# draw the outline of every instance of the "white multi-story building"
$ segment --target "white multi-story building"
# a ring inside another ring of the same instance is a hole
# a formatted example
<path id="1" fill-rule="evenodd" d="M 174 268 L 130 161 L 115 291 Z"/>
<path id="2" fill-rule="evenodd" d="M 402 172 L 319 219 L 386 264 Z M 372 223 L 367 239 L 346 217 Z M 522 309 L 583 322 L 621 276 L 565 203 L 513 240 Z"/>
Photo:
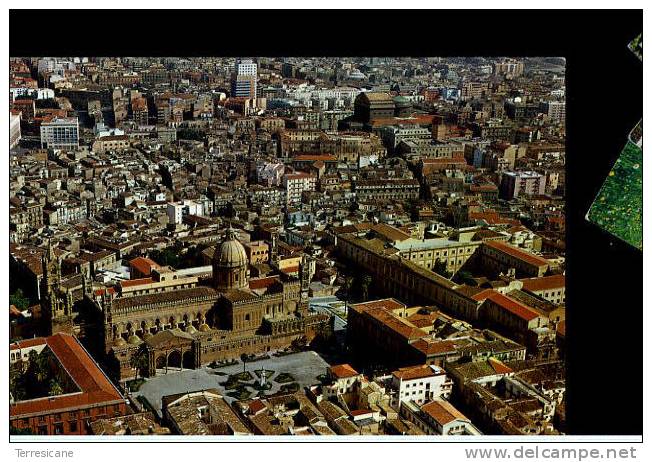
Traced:
<path id="1" fill-rule="evenodd" d="M 204 207 L 202 203 L 189 200 L 185 200 L 178 202 L 172 202 L 167 204 L 167 212 L 169 223 L 175 225 L 182 224 L 184 215 L 195 215 L 200 216 L 204 215 Z"/>
<path id="2" fill-rule="evenodd" d="M 66 149 L 75 149 L 79 147 L 79 127 L 78 118 L 54 118 L 52 121 L 41 124 L 40 132 L 41 138 L 41 148 Z"/>
<path id="3" fill-rule="evenodd" d="M 447 375 L 443 369 L 434 365 L 420 365 L 418 366 L 408 367 L 402 368 L 393 372 L 391 378 L 391 387 L 394 392 L 393 404 L 397 409 L 404 402 L 411 401 L 420 405 L 435 399 L 446 398 L 450 396 L 452 388 L 452 381 L 448 379 Z"/>
<path id="4" fill-rule="evenodd" d="M 547 101 L 542 104 L 542 111 L 552 120 L 559 123 L 565 123 L 565 101 Z"/>
<path id="5" fill-rule="evenodd" d="M 315 191 L 317 180 L 316 176 L 301 172 L 297 172 L 284 175 L 284 186 L 286 190 L 287 204 L 293 204 L 301 202 L 302 193 L 305 191 Z"/>
<path id="6" fill-rule="evenodd" d="M 522 195 L 531 196 L 545 194 L 546 180 L 546 176 L 534 171 L 517 171 L 513 172 L 507 171 L 503 173 L 500 188 L 501 196 L 505 199 L 510 200 Z"/>

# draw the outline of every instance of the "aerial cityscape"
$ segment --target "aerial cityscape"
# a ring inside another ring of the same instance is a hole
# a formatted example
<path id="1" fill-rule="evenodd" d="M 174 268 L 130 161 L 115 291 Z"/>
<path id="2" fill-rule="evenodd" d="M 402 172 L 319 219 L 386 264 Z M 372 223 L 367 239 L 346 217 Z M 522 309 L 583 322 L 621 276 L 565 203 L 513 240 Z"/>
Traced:
<path id="1" fill-rule="evenodd" d="M 566 433 L 565 218 L 565 59 L 554 57 L 392 58 L 378 57 L 201 57 L 18 57 L 10 59 L 10 431 L 12 435 L 315 435 L 562 435 Z M 616 175 L 599 196 L 615 200 L 625 184 L 635 192 L 643 186 L 637 138 L 630 145 L 631 155 L 613 168 Z M 642 204 L 622 199 L 616 205 L 594 209 L 595 220 L 620 230 L 625 226 L 609 212 L 616 208 L 629 214 Z M 635 170 L 635 179 L 619 180 L 622 169 Z M 638 246 L 643 236 L 626 234 Z"/>

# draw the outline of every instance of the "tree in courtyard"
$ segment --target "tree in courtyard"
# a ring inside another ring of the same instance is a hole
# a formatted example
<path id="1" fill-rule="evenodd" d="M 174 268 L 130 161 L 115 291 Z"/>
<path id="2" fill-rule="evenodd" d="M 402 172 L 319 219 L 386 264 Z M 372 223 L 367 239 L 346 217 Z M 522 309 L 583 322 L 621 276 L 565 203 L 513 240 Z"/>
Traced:
<path id="1" fill-rule="evenodd" d="M 23 373 L 22 367 L 18 364 L 10 365 L 10 392 L 15 401 L 20 401 L 26 398 L 26 392 L 25 383 L 26 377 Z"/>
<path id="2" fill-rule="evenodd" d="M 456 281 L 460 283 L 461 284 L 474 285 L 475 283 L 473 276 L 470 272 L 466 271 L 459 271 L 456 275 Z"/>
<path id="3" fill-rule="evenodd" d="M 48 395 L 51 396 L 57 396 L 63 394 L 63 388 L 59 382 L 59 381 L 55 379 L 51 379 L 49 383 L 49 388 Z"/>
<path id="4" fill-rule="evenodd" d="M 360 282 L 361 292 L 362 297 L 363 301 L 367 301 L 368 299 L 368 294 L 369 288 L 372 282 L 372 278 L 369 274 L 365 273 L 361 278 Z"/>
<path id="5" fill-rule="evenodd" d="M 29 354 L 29 363 L 28 374 L 32 376 L 37 382 L 41 383 L 45 382 L 50 373 L 49 366 L 49 358 L 45 352 L 38 354 L 35 350 L 31 350 Z"/>
<path id="6" fill-rule="evenodd" d="M 29 299 L 24 296 L 22 289 L 18 288 L 14 293 L 10 295 L 10 304 L 16 306 L 17 309 L 22 311 L 29 307 Z"/>
<path id="7" fill-rule="evenodd" d="M 350 298 L 351 292 L 352 287 L 353 287 L 354 278 L 351 276 L 345 276 L 344 280 L 343 285 L 342 285 L 345 292 L 345 314 L 348 314 L 348 302 Z"/>
<path id="8" fill-rule="evenodd" d="M 435 263 L 433 268 L 434 272 L 446 278 L 450 278 L 453 274 L 447 270 L 447 267 L 446 262 L 441 260 L 437 259 Z"/>
<path id="9" fill-rule="evenodd" d="M 135 354 L 131 356 L 130 361 L 130 366 L 136 370 L 136 374 L 135 379 L 137 380 L 140 373 L 147 370 L 149 365 L 149 360 L 145 349 L 139 349 Z"/>
<path id="10" fill-rule="evenodd" d="M 243 364 L 243 372 L 247 371 L 246 370 L 246 362 L 248 358 L 248 355 L 245 353 L 241 354 L 241 357 L 240 357 Z"/>

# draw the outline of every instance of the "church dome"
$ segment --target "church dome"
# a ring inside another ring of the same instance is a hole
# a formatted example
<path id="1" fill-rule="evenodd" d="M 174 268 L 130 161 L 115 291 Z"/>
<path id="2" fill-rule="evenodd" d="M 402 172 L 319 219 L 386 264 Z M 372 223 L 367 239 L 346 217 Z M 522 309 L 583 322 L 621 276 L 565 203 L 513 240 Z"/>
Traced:
<path id="1" fill-rule="evenodd" d="M 113 343 L 117 346 L 123 346 L 127 344 L 123 337 L 120 337 Z"/>
<path id="2" fill-rule="evenodd" d="M 142 341 L 137 335 L 133 334 L 128 338 L 128 343 L 132 345 L 136 345 L 142 343 Z"/>
<path id="3" fill-rule="evenodd" d="M 213 265 L 222 268 L 233 268 L 247 266 L 248 261 L 244 247 L 236 238 L 235 231 L 231 228 L 229 228 L 226 233 L 226 239 L 221 244 L 217 246 L 213 255 Z"/>
<path id="4" fill-rule="evenodd" d="M 200 325 L 199 330 L 199 331 L 203 332 L 207 332 L 211 330 L 209 326 L 205 323 L 204 323 Z"/>
<path id="5" fill-rule="evenodd" d="M 191 324 L 186 327 L 185 331 L 190 334 L 193 334 L 197 332 L 197 329 Z"/>

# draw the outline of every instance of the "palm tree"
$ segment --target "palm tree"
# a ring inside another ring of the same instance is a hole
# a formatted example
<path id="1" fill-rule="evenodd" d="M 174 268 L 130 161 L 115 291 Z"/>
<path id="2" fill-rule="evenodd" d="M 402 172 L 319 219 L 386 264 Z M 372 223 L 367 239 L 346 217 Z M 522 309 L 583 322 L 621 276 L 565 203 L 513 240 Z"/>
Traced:
<path id="1" fill-rule="evenodd" d="M 246 362 L 248 358 L 248 355 L 244 353 L 242 354 L 241 355 L 241 359 L 243 363 L 243 372 L 246 372 Z"/>
<path id="2" fill-rule="evenodd" d="M 49 383 L 49 390 L 48 395 L 51 396 L 55 396 L 63 394 L 63 389 L 61 385 L 56 379 L 52 379 Z"/>
<path id="3" fill-rule="evenodd" d="M 148 368 L 149 362 L 146 354 L 144 349 L 143 348 L 130 357 L 130 366 L 136 369 L 136 373 L 135 380 L 137 380 L 139 372 Z"/>
<path id="4" fill-rule="evenodd" d="M 34 351 L 31 351 L 29 356 L 30 362 L 32 366 L 33 373 L 35 377 L 38 382 L 44 382 L 47 378 L 49 374 L 49 358 L 45 352 L 38 354 Z"/>
<path id="5" fill-rule="evenodd" d="M 350 296 L 350 292 L 353 285 L 354 278 L 351 276 L 345 276 L 343 287 L 345 291 L 345 314 L 349 315 L 348 314 L 348 303 Z"/>

